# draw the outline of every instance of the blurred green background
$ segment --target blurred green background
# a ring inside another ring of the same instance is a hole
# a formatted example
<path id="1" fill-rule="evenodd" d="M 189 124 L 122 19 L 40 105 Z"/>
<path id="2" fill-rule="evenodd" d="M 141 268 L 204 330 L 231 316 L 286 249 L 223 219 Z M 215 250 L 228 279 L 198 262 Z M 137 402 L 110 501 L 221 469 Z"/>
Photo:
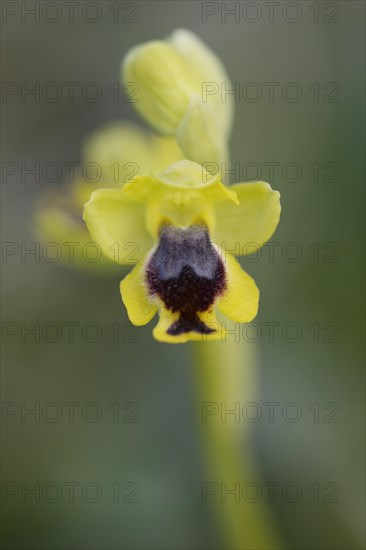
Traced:
<path id="1" fill-rule="evenodd" d="M 118 81 L 121 58 L 133 44 L 167 35 L 176 27 L 186 27 L 199 35 L 221 58 L 233 82 L 254 82 L 264 95 L 256 103 L 242 97 L 236 104 L 235 125 L 231 141 L 232 158 L 252 179 L 259 165 L 262 179 L 269 181 L 268 163 L 277 163 L 271 185 L 281 192 L 283 213 L 273 240 L 273 259 L 265 246 L 260 258 L 247 257 L 242 263 L 261 288 L 260 315 L 237 344 L 255 350 L 258 394 L 240 403 L 241 408 L 250 400 L 263 412 L 257 423 L 241 417 L 239 428 L 251 427 L 249 442 L 261 477 L 247 482 L 278 483 L 273 503 L 262 493 L 282 539 L 281 549 L 358 549 L 364 546 L 364 379 L 363 375 L 364 191 L 364 3 L 360 1 L 278 3 L 271 22 L 268 4 L 241 2 L 226 2 L 226 8 L 241 7 L 236 22 L 219 3 L 142 1 L 126 3 L 105 1 L 95 3 L 102 14 L 97 22 L 90 2 L 78 2 L 73 23 L 62 1 L 60 20 L 52 23 L 52 6 L 37 20 L 21 11 L 21 2 L 2 2 L 2 82 L 34 84 L 79 82 L 74 102 L 65 93 L 55 104 L 15 94 L 2 97 L 2 160 L 20 166 L 16 175 L 2 178 L 2 241 L 35 246 L 31 229 L 34 201 L 52 184 L 28 177 L 22 182 L 20 164 L 31 167 L 36 163 L 79 161 L 83 138 L 108 121 L 138 118 L 128 103 L 114 102 L 110 87 Z M 203 439 L 202 405 L 195 389 L 200 364 L 194 362 L 192 345 L 166 346 L 151 339 L 152 323 L 131 333 L 117 287 L 124 273 L 117 269 L 105 277 L 93 271 L 83 272 L 65 266 L 18 253 L 3 260 L 2 316 L 3 330 L 2 392 L 3 549 L 230 549 L 218 526 L 219 494 L 202 503 L 202 482 L 226 482 L 209 477 Z M 54 343 L 21 333 L 36 324 L 57 323 L 64 328 L 60 340 Z M 103 92 L 99 102 L 86 102 L 79 90 L 89 82 L 97 82 Z M 291 81 L 302 93 L 298 101 L 286 101 L 281 93 Z M 288 482 L 301 488 L 302 495 L 295 503 L 282 492 Z M 93 329 L 83 339 L 83 328 L 94 322 L 103 330 L 99 341 L 92 343 Z M 22 488 L 30 489 L 40 483 L 40 503 L 31 494 L 22 499 Z M 65 323 L 76 323 L 74 341 L 70 342 Z M 67 484 L 75 481 L 75 502 L 70 502 Z M 277 403 L 273 423 L 268 416 L 268 402 Z M 24 414 L 24 408 L 39 407 L 40 417 Z M 268 82 L 276 82 L 273 101 L 268 100 Z M 296 178 L 287 163 L 297 163 L 302 173 Z M 68 413 L 69 401 L 77 403 L 73 422 Z M 276 323 L 274 337 L 270 339 L 268 323 Z M 123 502 L 134 493 L 136 502 Z M 219 414 L 209 422 L 220 422 Z"/>

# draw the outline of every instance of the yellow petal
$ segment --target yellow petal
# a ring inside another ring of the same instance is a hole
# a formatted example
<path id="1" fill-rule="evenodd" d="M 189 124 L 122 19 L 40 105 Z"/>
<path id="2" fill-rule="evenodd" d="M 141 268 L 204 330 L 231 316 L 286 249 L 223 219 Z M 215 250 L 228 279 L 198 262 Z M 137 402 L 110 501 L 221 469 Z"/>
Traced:
<path id="1" fill-rule="evenodd" d="M 157 194 L 164 195 L 168 197 L 172 196 L 170 191 L 179 191 L 182 195 L 176 194 L 175 197 L 181 196 L 183 200 L 175 202 L 187 202 L 187 198 L 201 196 L 205 199 L 215 202 L 222 201 L 229 199 L 238 204 L 238 200 L 234 191 L 230 190 L 219 181 L 219 174 L 213 175 L 208 173 L 200 164 L 187 160 L 180 160 L 156 176 L 142 176 L 137 178 L 133 181 L 127 183 L 124 187 L 124 192 L 130 197 L 136 200 L 143 201 L 147 201 L 150 197 L 155 199 Z"/>
<path id="2" fill-rule="evenodd" d="M 205 223 L 211 232 L 214 225 L 213 203 L 230 200 L 239 203 L 235 193 L 219 182 L 219 176 L 210 174 L 200 165 L 188 160 L 182 160 L 172 165 L 163 172 L 156 176 L 142 176 L 133 181 L 126 183 L 123 189 L 128 196 L 135 200 L 147 203 L 147 226 L 150 234 L 157 238 L 161 223 L 168 222 L 181 227 L 186 227 L 195 223 Z"/>
<path id="3" fill-rule="evenodd" d="M 238 255 L 243 255 L 254 252 L 253 246 L 246 247 L 250 242 L 259 248 L 272 236 L 278 224 L 281 210 L 280 203 L 280 195 L 277 191 L 273 191 L 268 183 L 262 182 L 255 182 L 251 183 L 242 183 L 230 186 L 231 190 L 235 192 L 240 202 L 238 206 L 229 201 L 216 204 L 216 223 L 213 240 L 226 251 Z"/>
<path id="4" fill-rule="evenodd" d="M 110 188 L 111 189 L 100 189 L 94 192 L 84 208 L 84 219 L 92 237 L 100 246 L 104 254 L 114 262 L 124 264 L 132 264 L 143 258 L 148 250 L 152 247 L 153 241 L 145 227 L 145 206 L 130 199 L 122 190 Z"/>
<path id="5" fill-rule="evenodd" d="M 256 315 L 258 310 L 259 296 L 259 291 L 254 281 L 241 267 L 234 257 L 229 254 L 223 259 L 225 265 L 227 278 L 227 289 L 222 297 L 218 301 L 217 306 L 221 312 L 231 319 L 236 322 L 250 322 Z"/>
<path id="6" fill-rule="evenodd" d="M 157 177 L 163 184 L 170 187 L 186 189 L 195 189 L 203 187 L 210 187 L 219 181 L 219 174 L 213 175 L 208 173 L 200 164 L 190 160 L 182 160 L 173 164 L 160 173 Z"/>
<path id="7" fill-rule="evenodd" d="M 124 279 L 120 282 L 120 291 L 123 302 L 127 310 L 130 321 L 135 325 L 139 326 L 147 324 L 157 312 L 158 308 L 155 302 L 151 300 L 148 294 L 146 284 L 144 278 L 144 261 L 140 261 Z"/>

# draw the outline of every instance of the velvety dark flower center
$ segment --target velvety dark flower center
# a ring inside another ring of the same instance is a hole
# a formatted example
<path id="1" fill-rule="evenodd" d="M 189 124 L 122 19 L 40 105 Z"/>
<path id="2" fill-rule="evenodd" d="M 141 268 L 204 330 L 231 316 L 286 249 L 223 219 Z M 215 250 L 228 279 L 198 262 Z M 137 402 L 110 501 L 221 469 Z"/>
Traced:
<path id="1" fill-rule="evenodd" d="M 210 241 L 209 234 L 206 226 L 200 225 L 194 225 L 186 229 L 182 229 L 172 225 L 164 225 L 161 230 L 158 247 L 148 262 L 146 273 L 146 280 L 151 295 L 158 294 L 167 309 L 180 314 L 178 320 L 169 327 L 168 334 L 175 335 L 192 331 L 206 334 L 215 331 L 199 319 L 198 313 L 207 311 L 213 304 L 216 298 L 224 291 L 226 286 L 224 265 L 217 251 Z"/>

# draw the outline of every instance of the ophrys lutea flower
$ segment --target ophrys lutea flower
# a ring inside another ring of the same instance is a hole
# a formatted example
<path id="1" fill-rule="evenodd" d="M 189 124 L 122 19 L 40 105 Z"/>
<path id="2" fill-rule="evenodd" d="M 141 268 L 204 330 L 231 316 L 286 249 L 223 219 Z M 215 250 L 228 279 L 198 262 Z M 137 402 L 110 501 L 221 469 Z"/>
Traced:
<path id="1" fill-rule="evenodd" d="M 145 325 L 159 312 L 159 321 L 153 332 L 156 340 L 177 343 L 192 340 L 218 339 L 222 337 L 222 328 L 216 317 L 217 309 L 236 322 L 249 322 L 255 317 L 258 308 L 259 292 L 254 280 L 245 272 L 230 251 L 245 250 L 245 245 L 254 242 L 259 248 L 270 238 L 278 223 L 280 212 L 279 194 L 264 182 L 242 183 L 226 188 L 220 181 L 219 175 L 210 176 L 201 165 L 183 159 L 156 176 L 139 176 L 119 189 L 100 189 L 94 192 L 85 207 L 84 217 L 92 237 L 101 247 L 106 256 L 119 263 L 125 263 L 126 256 L 123 252 L 131 243 L 135 243 L 135 257 L 137 264 L 120 284 L 121 295 L 131 321 L 134 325 Z"/>

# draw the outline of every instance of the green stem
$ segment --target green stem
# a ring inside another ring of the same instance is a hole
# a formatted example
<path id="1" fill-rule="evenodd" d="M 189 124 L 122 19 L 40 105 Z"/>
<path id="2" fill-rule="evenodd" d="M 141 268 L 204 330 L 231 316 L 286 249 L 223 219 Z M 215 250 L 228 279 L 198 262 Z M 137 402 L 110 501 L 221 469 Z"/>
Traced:
<path id="1" fill-rule="evenodd" d="M 226 550 L 258 549 L 266 550 L 283 548 L 267 503 L 265 499 L 268 494 L 263 491 L 261 498 L 256 502 L 250 502 L 241 495 L 242 488 L 248 483 L 260 483 L 260 474 L 255 465 L 249 438 L 250 430 L 253 425 L 243 420 L 236 422 L 237 418 L 229 414 L 221 420 L 221 411 L 224 405 L 227 410 L 235 408 L 235 403 L 239 403 L 240 411 L 244 403 L 255 401 L 257 393 L 256 382 L 256 364 L 254 354 L 254 346 L 244 342 L 238 343 L 229 340 L 225 343 L 213 342 L 200 343 L 195 346 L 195 368 L 197 397 L 201 411 L 206 410 L 204 403 L 212 403 L 212 410 L 219 410 L 214 414 L 200 417 L 207 467 L 207 479 L 202 481 L 216 483 L 220 491 L 213 496 L 207 496 L 207 502 L 215 505 L 218 524 L 222 532 Z M 225 490 L 221 491 L 221 483 L 225 483 L 227 489 L 232 489 L 239 483 L 240 502 L 235 502 L 235 495 L 227 494 L 225 499 Z"/>

